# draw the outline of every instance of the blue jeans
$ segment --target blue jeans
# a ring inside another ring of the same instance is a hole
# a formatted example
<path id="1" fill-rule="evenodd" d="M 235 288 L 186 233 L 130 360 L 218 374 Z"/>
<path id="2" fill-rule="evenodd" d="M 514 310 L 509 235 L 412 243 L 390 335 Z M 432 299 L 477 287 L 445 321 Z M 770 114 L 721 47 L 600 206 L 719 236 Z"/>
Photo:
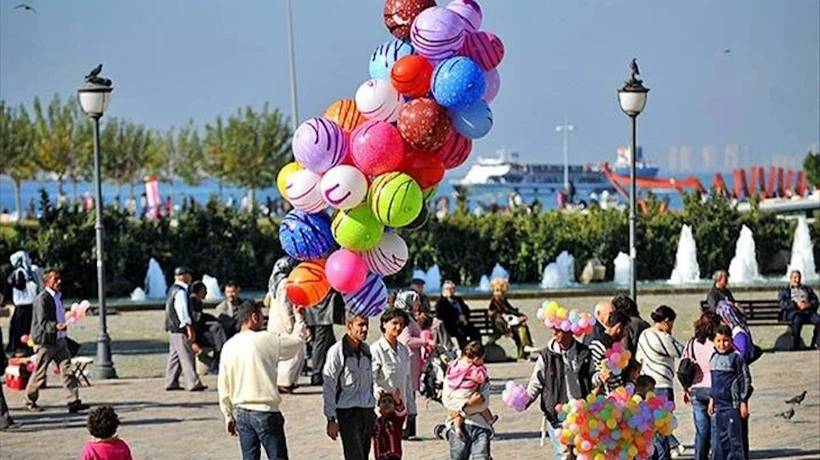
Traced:
<path id="1" fill-rule="evenodd" d="M 284 428 L 284 419 L 281 413 L 257 411 L 237 408 L 234 415 L 243 460 L 259 460 L 261 456 L 260 447 L 264 447 L 268 460 L 287 460 L 288 456 Z"/>
<path id="2" fill-rule="evenodd" d="M 666 450 L 666 456 L 653 457 L 663 459 L 669 458 L 670 450 L 678 447 L 680 443 L 673 433 L 665 437 L 666 443 L 655 443 L 656 448 L 665 446 Z M 667 400 L 674 402 L 674 392 L 672 388 L 657 388 L 655 391 L 656 395 L 660 396 L 661 395 L 666 396 Z"/>
<path id="3" fill-rule="evenodd" d="M 491 431 L 484 428 L 469 424 L 465 424 L 462 429 L 462 435 L 460 439 L 452 429 L 448 430 L 447 435 L 449 446 L 450 460 L 490 460 L 490 443 Z"/>
<path id="4" fill-rule="evenodd" d="M 570 458 L 570 453 L 568 447 L 562 444 L 560 440 L 562 429 L 560 426 L 558 428 L 554 428 L 550 426 L 549 428 L 549 438 L 553 451 L 553 456 L 555 460 L 565 460 Z"/>
<path id="5" fill-rule="evenodd" d="M 710 388 L 692 388 L 690 392 L 694 422 L 696 432 L 694 446 L 694 460 L 709 460 L 711 441 L 715 436 L 714 432 L 716 428 L 712 417 L 708 414 L 708 407 Z"/>
<path id="6" fill-rule="evenodd" d="M 713 460 L 744 460 L 747 458 L 744 450 L 743 428 L 739 410 L 734 408 L 717 408 L 715 417 L 716 433 L 713 444 L 714 444 Z"/>

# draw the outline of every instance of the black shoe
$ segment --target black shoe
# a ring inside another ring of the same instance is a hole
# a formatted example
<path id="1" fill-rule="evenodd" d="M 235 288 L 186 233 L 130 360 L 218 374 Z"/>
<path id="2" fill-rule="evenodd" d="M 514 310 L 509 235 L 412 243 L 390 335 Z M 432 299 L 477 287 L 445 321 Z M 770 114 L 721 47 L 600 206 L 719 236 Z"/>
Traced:
<path id="1" fill-rule="evenodd" d="M 18 423 L 16 423 L 12 421 L 5 425 L 0 425 L 0 432 L 13 432 L 18 431 L 25 425 Z"/>
<path id="2" fill-rule="evenodd" d="M 68 409 L 69 413 L 74 414 L 84 410 L 88 410 L 90 407 L 90 405 L 81 402 L 81 400 L 76 400 L 68 405 Z"/>
<path id="3" fill-rule="evenodd" d="M 193 392 L 200 392 L 206 390 L 208 387 L 205 385 L 198 385 L 188 391 Z"/>
<path id="4" fill-rule="evenodd" d="M 434 435 L 437 439 L 446 440 L 447 440 L 445 435 L 446 427 L 446 426 L 442 424 L 439 424 L 434 427 L 433 433 Z"/>
<path id="5" fill-rule="evenodd" d="M 25 407 L 27 411 L 36 413 L 43 412 L 44 409 L 40 406 L 35 403 L 26 403 Z"/>
<path id="6" fill-rule="evenodd" d="M 310 385 L 313 386 L 322 386 L 323 384 L 323 377 L 320 375 L 312 375 L 310 379 Z"/>
<path id="7" fill-rule="evenodd" d="M 165 391 L 179 391 L 183 390 L 183 388 L 178 386 L 174 386 L 176 387 L 169 387 L 165 388 Z"/>

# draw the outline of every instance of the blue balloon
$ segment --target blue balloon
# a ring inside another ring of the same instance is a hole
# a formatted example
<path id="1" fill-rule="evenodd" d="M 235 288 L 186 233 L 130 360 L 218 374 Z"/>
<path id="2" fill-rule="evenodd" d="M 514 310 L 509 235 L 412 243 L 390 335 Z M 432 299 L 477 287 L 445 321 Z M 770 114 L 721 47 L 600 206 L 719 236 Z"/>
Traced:
<path id="1" fill-rule="evenodd" d="M 434 98 L 441 106 L 453 110 L 460 110 L 468 108 L 480 100 L 485 90 L 486 82 L 482 68 L 470 58 L 460 56 L 447 59 L 437 65 L 431 78 L 431 88 Z"/>
<path id="2" fill-rule="evenodd" d="M 312 214 L 294 209 L 285 216 L 279 225 L 279 237 L 282 248 L 289 255 L 295 259 L 303 261 L 322 258 L 332 251 L 336 247 L 332 234 L 329 216 L 323 212 Z"/>
<path id="3" fill-rule="evenodd" d="M 369 72 L 372 79 L 383 80 L 389 80 L 391 71 L 394 63 L 401 58 L 414 53 L 414 48 L 410 43 L 398 39 L 388 41 L 378 46 L 371 56 L 369 67 Z"/>
<path id="4" fill-rule="evenodd" d="M 482 100 L 480 100 L 466 109 L 458 111 L 450 111 L 453 126 L 460 134 L 471 139 L 475 139 L 483 137 L 489 132 L 493 125 L 493 114 L 487 103 Z"/>

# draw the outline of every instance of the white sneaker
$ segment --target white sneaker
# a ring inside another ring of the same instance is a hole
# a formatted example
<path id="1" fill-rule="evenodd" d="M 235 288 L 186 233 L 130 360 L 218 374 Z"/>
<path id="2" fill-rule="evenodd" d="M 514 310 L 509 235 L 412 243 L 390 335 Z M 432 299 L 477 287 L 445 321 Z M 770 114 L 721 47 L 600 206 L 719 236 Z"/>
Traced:
<path id="1" fill-rule="evenodd" d="M 681 444 L 679 444 L 676 448 L 672 450 L 671 455 L 672 458 L 678 458 L 684 455 L 685 453 L 685 447 Z"/>
<path id="2" fill-rule="evenodd" d="M 524 352 L 529 353 L 536 353 L 540 352 L 540 349 L 536 347 L 532 346 L 524 346 L 523 348 Z"/>

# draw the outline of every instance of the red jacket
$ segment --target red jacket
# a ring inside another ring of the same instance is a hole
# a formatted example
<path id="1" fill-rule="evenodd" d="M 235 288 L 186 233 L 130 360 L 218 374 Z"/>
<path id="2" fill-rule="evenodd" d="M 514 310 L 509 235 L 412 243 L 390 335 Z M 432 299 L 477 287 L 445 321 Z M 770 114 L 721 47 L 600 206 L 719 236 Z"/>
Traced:
<path id="1" fill-rule="evenodd" d="M 374 425 L 373 432 L 373 447 L 375 460 L 400 460 L 402 457 L 402 447 L 401 447 L 403 427 L 405 416 L 397 416 L 387 417 L 382 416 L 378 417 Z"/>

